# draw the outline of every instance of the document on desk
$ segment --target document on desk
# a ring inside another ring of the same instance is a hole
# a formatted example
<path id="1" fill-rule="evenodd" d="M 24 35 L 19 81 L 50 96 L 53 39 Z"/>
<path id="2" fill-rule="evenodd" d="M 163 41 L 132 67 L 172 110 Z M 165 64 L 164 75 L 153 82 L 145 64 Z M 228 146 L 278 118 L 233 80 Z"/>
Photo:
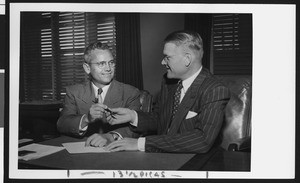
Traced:
<path id="1" fill-rule="evenodd" d="M 55 153 L 64 149 L 64 147 L 53 146 L 49 145 L 45 145 L 34 143 L 19 148 L 18 151 L 19 154 L 18 159 L 24 160 L 26 161 L 40 158 L 51 154 Z"/>
<path id="2" fill-rule="evenodd" d="M 106 151 L 103 147 L 95 147 L 89 146 L 85 147 L 85 142 L 72 142 L 68 143 L 64 143 L 62 144 L 70 154 L 83 153 L 101 153 L 108 152 L 110 151 Z"/>

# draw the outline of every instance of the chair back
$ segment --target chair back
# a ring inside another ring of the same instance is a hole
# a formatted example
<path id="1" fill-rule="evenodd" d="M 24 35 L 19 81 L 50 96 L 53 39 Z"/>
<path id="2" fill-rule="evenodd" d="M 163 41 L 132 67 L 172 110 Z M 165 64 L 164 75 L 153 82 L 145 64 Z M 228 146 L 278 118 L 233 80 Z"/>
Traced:
<path id="1" fill-rule="evenodd" d="M 152 96 L 149 92 L 145 90 L 141 90 L 140 93 L 140 101 L 141 105 L 140 110 L 144 112 L 150 112 L 152 109 Z"/>
<path id="2" fill-rule="evenodd" d="M 251 110 L 252 104 L 251 106 L 252 88 L 252 77 L 248 75 L 223 75 L 221 76 L 216 76 L 231 90 L 231 98 L 227 105 L 225 109 L 225 122 L 223 128 L 221 132 L 222 138 L 221 147 L 229 151 L 231 144 L 235 144 L 238 146 L 237 148 L 239 151 L 243 147 L 239 147 L 247 140 L 247 146 L 250 146 L 251 134 Z M 251 148 L 249 147 L 244 147 L 245 148 Z"/>

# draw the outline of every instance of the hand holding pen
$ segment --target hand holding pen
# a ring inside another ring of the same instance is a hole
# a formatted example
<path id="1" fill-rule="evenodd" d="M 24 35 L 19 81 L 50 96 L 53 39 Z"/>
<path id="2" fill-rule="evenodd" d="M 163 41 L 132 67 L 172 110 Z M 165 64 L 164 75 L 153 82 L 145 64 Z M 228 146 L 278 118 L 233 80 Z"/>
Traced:
<path id="1" fill-rule="evenodd" d="M 88 123 L 94 122 L 97 119 L 102 119 L 102 122 L 106 123 L 107 122 L 106 118 L 109 116 L 112 117 L 113 113 L 107 106 L 103 104 L 103 100 L 101 95 L 103 91 L 101 90 L 103 89 L 99 88 L 97 94 L 97 95 L 94 101 L 93 100 L 94 104 L 91 107 L 88 114 Z"/>
<path id="2" fill-rule="evenodd" d="M 105 108 L 107 108 L 107 106 L 101 103 L 96 103 L 94 104 L 93 104 L 89 110 L 88 115 L 88 119 L 89 123 L 93 122 L 97 119 L 101 119 L 106 118 L 105 113 Z"/>
<path id="3" fill-rule="evenodd" d="M 110 117 L 109 116 L 113 118 L 116 118 L 114 116 L 115 114 L 111 109 L 106 106 L 108 108 L 105 108 L 106 114 L 110 114 L 106 116 Z"/>
<path id="4" fill-rule="evenodd" d="M 93 102 L 95 102 L 94 103 L 89 110 L 87 121 L 89 123 L 93 122 L 97 119 L 101 119 L 106 118 L 104 109 L 108 107 L 103 104 L 103 100 L 101 96 L 101 95 L 103 91 L 101 88 L 99 88 L 97 93 L 96 97 Z"/>
<path id="5" fill-rule="evenodd" d="M 94 122 L 98 119 L 100 119 L 103 121 L 101 122 L 107 123 L 107 117 L 111 118 L 115 118 L 113 116 L 114 113 L 105 105 L 101 103 L 94 103 L 89 110 L 88 114 L 86 115 L 85 116 L 83 122 L 81 126 L 81 128 L 83 128 L 89 124 Z"/>

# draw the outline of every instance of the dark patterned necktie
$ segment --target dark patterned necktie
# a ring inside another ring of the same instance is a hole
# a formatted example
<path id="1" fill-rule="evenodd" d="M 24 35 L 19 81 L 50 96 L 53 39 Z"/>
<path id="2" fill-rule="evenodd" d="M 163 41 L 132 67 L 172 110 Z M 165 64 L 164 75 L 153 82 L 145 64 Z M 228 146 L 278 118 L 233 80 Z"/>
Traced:
<path id="1" fill-rule="evenodd" d="M 176 91 L 174 95 L 174 101 L 173 105 L 172 114 L 171 121 L 172 121 L 178 109 L 179 103 L 180 105 L 180 101 L 181 91 L 183 87 L 181 79 L 178 83 L 178 85 Z"/>

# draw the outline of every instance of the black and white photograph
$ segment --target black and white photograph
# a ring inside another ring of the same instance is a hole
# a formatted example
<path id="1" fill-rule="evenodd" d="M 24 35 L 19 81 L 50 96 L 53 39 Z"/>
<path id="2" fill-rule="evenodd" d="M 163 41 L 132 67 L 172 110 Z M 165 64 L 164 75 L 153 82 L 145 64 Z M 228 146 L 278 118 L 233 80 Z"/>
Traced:
<path id="1" fill-rule="evenodd" d="M 9 35 L 8 65 L 5 74 L 9 93 L 5 107 L 7 133 L 5 142 L 7 162 L 8 179 L 156 179 L 255 179 L 259 178 L 278 179 L 295 179 L 295 142 L 296 138 L 295 107 L 296 11 L 295 4 L 267 4 L 143 3 L 83 3 L 9 2 Z M 273 166 L 274 160 L 281 168 Z"/>

